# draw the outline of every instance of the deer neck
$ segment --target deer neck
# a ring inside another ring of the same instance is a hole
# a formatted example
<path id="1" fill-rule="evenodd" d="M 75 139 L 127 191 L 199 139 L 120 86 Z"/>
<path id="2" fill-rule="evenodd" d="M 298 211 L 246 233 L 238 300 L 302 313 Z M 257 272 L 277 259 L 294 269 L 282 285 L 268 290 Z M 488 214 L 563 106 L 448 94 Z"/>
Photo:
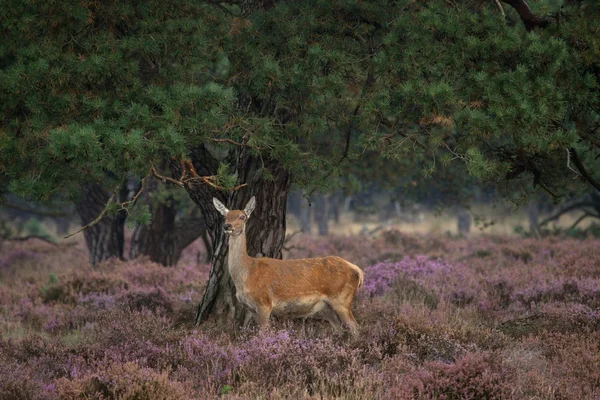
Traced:
<path id="1" fill-rule="evenodd" d="M 229 236 L 228 268 L 237 290 L 241 290 L 248 276 L 248 266 L 251 258 L 247 254 L 245 229 L 244 232 L 238 236 Z"/>

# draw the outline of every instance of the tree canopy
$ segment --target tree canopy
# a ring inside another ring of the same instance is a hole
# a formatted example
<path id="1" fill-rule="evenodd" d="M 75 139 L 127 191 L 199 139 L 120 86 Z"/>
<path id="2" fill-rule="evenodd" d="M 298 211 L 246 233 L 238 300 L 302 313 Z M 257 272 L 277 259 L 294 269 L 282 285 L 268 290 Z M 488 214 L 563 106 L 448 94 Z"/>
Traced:
<path id="1" fill-rule="evenodd" d="M 127 176 L 144 176 L 152 165 L 186 158 L 188 149 L 205 142 L 217 159 L 226 164 L 226 149 L 243 144 L 255 155 L 279 161 L 303 187 L 331 186 L 365 155 L 386 157 L 398 172 L 419 169 L 425 177 L 452 163 L 464 163 L 467 172 L 481 181 L 491 181 L 527 192 L 535 185 L 559 197 L 576 177 L 597 186 L 598 129 L 600 104 L 599 5 L 591 0 L 539 4 L 539 19 L 520 24 L 518 1 L 495 2 L 401 1 L 283 1 L 249 10 L 232 2 L 171 1 L 79 3 L 2 0 L 3 41 L 0 45 L 0 171 L 3 183 L 18 195 L 37 198 L 76 195 L 82 182 L 111 180 L 115 186 Z M 506 20 L 497 5 L 504 4 Z"/>

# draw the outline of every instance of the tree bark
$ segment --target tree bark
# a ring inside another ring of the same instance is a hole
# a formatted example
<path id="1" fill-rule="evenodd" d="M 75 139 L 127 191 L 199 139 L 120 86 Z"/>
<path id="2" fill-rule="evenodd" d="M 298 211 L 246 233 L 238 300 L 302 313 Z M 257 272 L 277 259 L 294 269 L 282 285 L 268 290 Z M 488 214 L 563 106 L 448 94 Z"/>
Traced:
<path id="1" fill-rule="evenodd" d="M 471 227 L 472 219 L 471 215 L 467 209 L 461 206 L 457 206 L 456 210 L 457 222 L 457 229 L 459 234 L 464 236 L 469 235 Z"/>
<path id="2" fill-rule="evenodd" d="M 287 198 L 290 185 L 289 173 L 277 161 L 265 159 L 264 166 L 271 174 L 271 179 L 266 179 L 260 174 L 263 164 L 263 160 L 249 155 L 245 147 L 238 147 L 231 152 L 229 161 L 237 175 L 239 183 L 248 185 L 228 194 L 198 180 L 188 180 L 185 187 L 192 199 L 199 207 L 205 220 L 207 229 L 213 245 L 213 254 L 209 279 L 202 301 L 197 310 L 196 323 L 201 323 L 212 315 L 241 324 L 245 315 L 244 307 L 238 307 L 235 295 L 235 287 L 230 279 L 227 262 L 228 245 L 227 238 L 222 229 L 223 218 L 213 206 L 212 198 L 216 197 L 230 209 L 242 209 L 252 196 L 256 196 L 256 207 L 247 225 L 247 250 L 249 255 L 282 258 L 281 250 L 285 236 L 286 223 L 285 218 Z M 181 165 L 174 163 L 170 166 L 175 177 L 184 174 L 215 175 L 219 162 L 203 145 L 191 151 L 190 155 L 195 171 L 181 171 Z"/>
<path id="3" fill-rule="evenodd" d="M 539 206 L 537 198 L 532 198 L 529 202 L 527 206 L 527 213 L 529 224 L 529 228 L 531 235 L 538 239 L 541 237 L 540 232 L 538 220 L 539 218 Z"/>
<path id="4" fill-rule="evenodd" d="M 328 199 L 322 194 L 318 194 L 315 198 L 315 206 L 314 211 L 315 221 L 317 222 L 318 232 L 319 236 L 324 236 L 328 234 L 328 222 L 329 216 L 328 203 Z"/>
<path id="5" fill-rule="evenodd" d="M 530 8 L 526 1 L 527 0 L 501 0 L 508 4 L 515 9 L 524 24 L 527 31 L 530 31 L 537 27 L 544 28 L 550 25 L 550 19 L 537 16 Z"/>
<path id="6" fill-rule="evenodd" d="M 123 260 L 124 236 L 124 224 L 126 216 L 124 212 L 120 212 L 116 215 L 112 216 L 107 216 L 87 229 L 83 231 L 90 258 L 90 263 L 94 266 L 103 261 L 112 258 L 117 258 Z M 105 207 L 111 195 L 104 188 L 97 184 L 88 184 L 83 188 L 82 197 L 75 202 L 76 210 L 81 219 L 82 225 L 86 225 L 95 219 L 102 211 Z"/>
<path id="7" fill-rule="evenodd" d="M 152 199 L 151 195 L 157 188 L 158 182 L 154 179 L 150 179 L 146 184 L 146 191 L 140 200 L 149 206 L 152 214 L 151 224 L 137 226 L 134 231 L 128 258 L 133 259 L 139 256 L 148 256 L 150 260 L 165 266 L 174 266 L 178 261 L 184 248 L 206 232 L 206 227 L 202 218 L 193 215 L 177 221 L 177 208 L 173 205 L 174 199 L 160 202 Z"/>

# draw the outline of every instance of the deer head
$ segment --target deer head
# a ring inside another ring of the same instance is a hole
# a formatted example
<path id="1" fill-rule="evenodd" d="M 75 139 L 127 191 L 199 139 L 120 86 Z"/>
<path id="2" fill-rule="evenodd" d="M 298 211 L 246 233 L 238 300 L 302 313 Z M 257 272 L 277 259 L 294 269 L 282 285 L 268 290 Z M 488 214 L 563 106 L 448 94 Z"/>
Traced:
<path id="1" fill-rule="evenodd" d="M 256 202 L 255 198 L 253 195 L 242 212 L 242 210 L 230 210 L 223 205 L 217 198 L 213 198 L 213 203 L 215 207 L 225 218 L 223 229 L 226 234 L 233 236 L 238 236 L 244 232 L 246 222 L 255 208 Z"/>

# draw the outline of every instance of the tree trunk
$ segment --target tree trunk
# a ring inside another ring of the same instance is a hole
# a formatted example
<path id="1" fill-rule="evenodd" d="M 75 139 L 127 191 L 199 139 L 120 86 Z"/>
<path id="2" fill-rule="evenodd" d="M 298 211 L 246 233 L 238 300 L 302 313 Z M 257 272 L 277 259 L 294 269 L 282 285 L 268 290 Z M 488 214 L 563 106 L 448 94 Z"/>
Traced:
<path id="1" fill-rule="evenodd" d="M 459 234 L 465 236 L 469 234 L 471 228 L 471 224 L 472 220 L 471 215 L 467 209 L 459 205 L 456 212 L 457 218 L 457 229 Z"/>
<path id="2" fill-rule="evenodd" d="M 328 221 L 329 217 L 328 204 L 328 200 L 324 194 L 318 194 L 315 198 L 315 206 L 314 211 L 315 221 L 317 222 L 318 232 L 319 236 L 324 236 L 328 234 Z"/>
<path id="3" fill-rule="evenodd" d="M 527 212 L 529 224 L 529 229 L 532 236 L 539 239 L 541 237 L 540 232 L 538 220 L 539 216 L 539 205 L 537 199 L 534 198 L 529 201 L 527 208 Z"/>
<path id="4" fill-rule="evenodd" d="M 329 196 L 329 219 L 334 221 L 335 224 L 339 224 L 340 220 L 340 207 L 344 200 L 343 194 L 339 191 Z"/>
<path id="5" fill-rule="evenodd" d="M 157 180 L 151 179 L 146 183 L 146 192 L 141 200 L 149 206 L 152 214 L 151 224 L 137 226 L 134 231 L 128 258 L 133 259 L 139 256 L 148 256 L 151 261 L 167 266 L 174 266 L 178 261 L 183 250 L 206 231 L 206 227 L 202 218 L 195 216 L 187 217 L 181 220 L 176 220 L 177 209 L 174 205 L 174 199 L 168 199 L 160 202 L 152 200 L 150 194 L 156 190 Z"/>
<path id="6" fill-rule="evenodd" d="M 107 216 L 89 228 L 83 231 L 90 258 L 90 262 L 94 266 L 103 261 L 114 257 L 123 260 L 124 237 L 124 224 L 126 216 L 124 212 L 119 212 L 117 215 Z M 88 184 L 83 189 L 82 197 L 75 202 L 76 210 L 80 217 L 82 225 L 86 225 L 95 219 L 102 211 L 105 207 L 111 195 L 98 184 Z"/>
<path id="7" fill-rule="evenodd" d="M 303 233 L 310 234 L 311 232 L 311 209 L 308 204 L 308 203 L 302 194 L 301 190 L 295 190 L 289 194 L 288 199 L 288 214 L 292 214 L 297 217 L 300 225 L 300 229 Z"/>
<path id="8" fill-rule="evenodd" d="M 308 202 L 303 198 L 300 207 L 300 227 L 302 232 L 309 235 L 312 233 L 312 208 Z"/>
<path id="9" fill-rule="evenodd" d="M 263 163 L 260 159 L 250 156 L 244 147 L 237 147 L 232 153 L 230 163 L 234 166 L 238 179 L 238 183 L 248 185 L 228 194 L 198 180 L 187 181 L 186 189 L 193 200 L 199 207 L 204 217 L 209 235 L 213 244 L 212 264 L 208 283 L 201 303 L 197 310 L 196 323 L 200 323 L 211 315 L 215 315 L 222 319 L 233 320 L 239 324 L 243 321 L 245 314 L 243 307 L 237 307 L 237 300 L 235 296 L 235 287 L 230 278 L 227 263 L 228 242 L 222 228 L 223 218 L 213 206 L 212 198 L 216 197 L 230 209 L 242 209 L 252 196 L 256 196 L 256 207 L 247 225 L 247 250 L 249 255 L 282 258 L 281 250 L 285 236 L 286 223 L 285 218 L 287 198 L 290 184 L 289 174 L 278 162 L 268 159 L 264 160 L 264 166 L 272 174 L 271 179 L 264 179 L 261 173 Z M 173 175 L 179 177 L 183 174 L 215 175 L 219 163 L 203 145 L 190 152 L 194 170 L 182 172 L 181 165 L 171 164 Z"/>

